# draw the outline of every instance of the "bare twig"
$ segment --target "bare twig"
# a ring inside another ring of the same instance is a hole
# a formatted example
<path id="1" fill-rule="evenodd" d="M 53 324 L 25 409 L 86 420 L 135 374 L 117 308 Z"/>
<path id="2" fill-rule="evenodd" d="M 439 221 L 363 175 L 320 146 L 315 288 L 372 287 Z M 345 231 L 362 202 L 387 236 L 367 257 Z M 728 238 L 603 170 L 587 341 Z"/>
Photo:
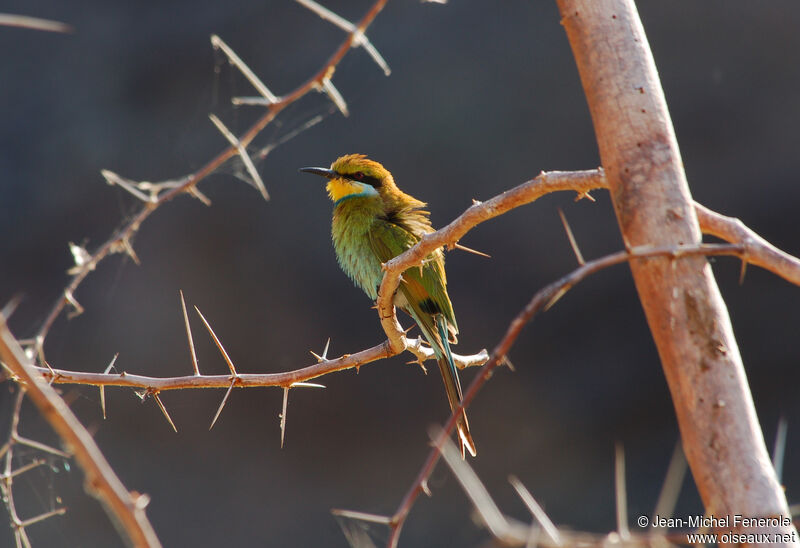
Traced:
<path id="1" fill-rule="evenodd" d="M 139 498 L 128 492 L 110 467 L 91 436 L 73 414 L 67 405 L 41 377 L 30 364 L 22 349 L 6 326 L 4 318 L 0 318 L 0 356 L 6 364 L 25 385 L 28 394 L 43 416 L 61 438 L 66 446 L 70 447 L 76 459 L 83 469 L 86 477 L 87 490 L 105 503 L 105 507 L 121 530 L 133 545 L 145 547 L 156 547 L 160 544 L 139 502 Z"/>

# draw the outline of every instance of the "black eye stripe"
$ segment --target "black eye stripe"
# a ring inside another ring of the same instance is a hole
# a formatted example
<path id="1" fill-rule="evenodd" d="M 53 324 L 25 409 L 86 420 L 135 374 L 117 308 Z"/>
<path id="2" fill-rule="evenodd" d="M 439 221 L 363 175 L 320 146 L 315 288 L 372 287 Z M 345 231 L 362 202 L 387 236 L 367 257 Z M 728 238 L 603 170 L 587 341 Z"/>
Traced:
<path id="1" fill-rule="evenodd" d="M 368 184 L 378 189 L 381 185 L 381 180 L 375 177 L 364 174 L 360 172 L 358 173 L 362 176 L 358 177 L 357 178 L 356 174 L 342 174 L 343 177 L 354 181 Z"/>

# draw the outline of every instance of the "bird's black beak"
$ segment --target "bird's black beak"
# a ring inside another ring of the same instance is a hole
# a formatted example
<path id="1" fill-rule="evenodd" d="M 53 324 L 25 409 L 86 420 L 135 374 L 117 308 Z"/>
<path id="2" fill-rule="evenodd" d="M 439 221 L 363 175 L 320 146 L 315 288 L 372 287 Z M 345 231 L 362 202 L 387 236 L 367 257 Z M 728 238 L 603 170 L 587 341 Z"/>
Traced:
<path id="1" fill-rule="evenodd" d="M 307 167 L 303 168 L 300 168 L 299 171 L 319 175 L 330 179 L 334 178 L 338 176 L 333 170 L 325 168 L 315 167 Z"/>

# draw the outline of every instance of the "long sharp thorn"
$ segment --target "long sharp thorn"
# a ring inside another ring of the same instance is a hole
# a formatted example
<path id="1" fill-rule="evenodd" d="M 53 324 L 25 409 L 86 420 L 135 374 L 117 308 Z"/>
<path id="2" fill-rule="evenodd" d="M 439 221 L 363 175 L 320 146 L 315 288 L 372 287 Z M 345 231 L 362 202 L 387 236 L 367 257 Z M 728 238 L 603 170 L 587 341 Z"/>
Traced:
<path id="1" fill-rule="evenodd" d="M 628 525 L 627 504 L 627 498 L 625 474 L 625 462 L 624 449 L 621 443 L 617 443 L 615 447 L 615 487 L 616 503 L 617 525 L 617 531 L 623 540 L 627 540 L 630 536 Z"/>
<path id="2" fill-rule="evenodd" d="M 170 425 L 177 434 L 177 429 L 175 424 L 169 414 L 160 398 L 159 393 L 154 393 L 154 398 L 163 414 Z"/>
<path id="3" fill-rule="evenodd" d="M 269 196 L 264 185 L 263 181 L 257 171 L 245 147 L 241 142 L 224 124 L 216 115 L 210 113 L 209 117 L 212 122 L 228 141 L 232 145 L 236 148 L 239 155 L 248 172 L 252 179 L 255 186 L 259 191 L 264 199 L 268 200 Z"/>
<path id="4" fill-rule="evenodd" d="M 220 415 L 222 410 L 225 405 L 234 386 L 237 378 L 233 378 L 229 387 L 227 390 L 225 395 L 214 417 L 209 427 L 209 432 L 213 428 L 217 420 Z"/>
<path id="5" fill-rule="evenodd" d="M 9 14 L 4 13 L 0 15 L 0 26 L 7 26 L 24 28 L 48 32 L 69 33 L 73 31 L 73 27 L 63 22 L 21 15 Z"/>
<path id="6" fill-rule="evenodd" d="M 687 469 L 687 463 L 680 440 L 679 440 L 674 449 L 660 493 L 657 500 L 653 516 L 660 516 L 669 517 L 673 515 L 682 485 L 684 481 Z"/>
<path id="7" fill-rule="evenodd" d="M 66 513 L 66 508 L 58 508 L 28 519 L 22 522 L 18 527 L 27 527 L 34 524 L 45 520 L 51 517 L 58 515 L 62 515 Z"/>
<path id="8" fill-rule="evenodd" d="M 463 245 L 459 243 L 456 243 L 452 245 L 454 248 L 480 256 L 487 258 L 491 258 L 491 255 L 468 247 Z"/>
<path id="9" fill-rule="evenodd" d="M 741 266 L 739 280 L 739 285 L 743 285 L 745 277 L 747 266 L 747 261 L 743 258 L 741 261 Z"/>
<path id="10" fill-rule="evenodd" d="M 321 81 L 322 88 L 339 110 L 345 117 L 349 116 L 349 111 L 346 103 L 337 88 L 335 87 L 330 78 L 326 77 Z"/>
<path id="11" fill-rule="evenodd" d="M 196 355 L 195 345 L 194 347 L 193 337 L 189 321 L 183 291 L 179 290 L 181 301 L 182 311 L 186 330 L 192 364 L 195 376 L 200 376 L 199 367 Z"/>
<path id="12" fill-rule="evenodd" d="M 14 435 L 14 442 L 45 452 L 67 459 L 71 457 L 70 454 L 42 443 L 26 438 L 17 434 L 18 435 Z"/>
<path id="13" fill-rule="evenodd" d="M 322 357 L 327 360 L 327 355 L 329 348 L 331 339 L 330 336 L 327 340 L 325 347 L 323 351 Z"/>
<path id="14" fill-rule="evenodd" d="M 559 215 L 563 226 L 567 235 L 570 244 L 580 266 L 584 266 L 585 262 L 574 236 L 570 226 L 561 208 L 558 208 Z"/>
<path id="15" fill-rule="evenodd" d="M 105 394 L 104 389 L 105 385 L 100 385 L 99 389 L 100 393 L 101 407 L 104 421 L 107 417 L 106 412 L 106 407 Z M 108 374 L 113 367 L 120 353 L 116 353 L 105 370 L 103 374 Z"/>
<path id="16" fill-rule="evenodd" d="M 209 332 L 213 339 L 219 350 L 223 356 L 228 366 L 230 371 L 233 376 L 238 377 L 238 374 L 233 363 L 218 337 L 216 335 L 208 322 L 200 311 L 196 305 L 195 309 Z"/>
<path id="17" fill-rule="evenodd" d="M 288 404 L 288 398 L 289 388 L 284 386 L 283 391 L 283 395 L 282 412 L 280 416 L 281 442 L 281 450 L 284 446 L 284 442 L 286 425 Z"/>
<path id="18" fill-rule="evenodd" d="M 271 103 L 276 103 L 280 101 L 263 83 L 230 47 L 217 35 L 212 35 L 211 40 L 212 46 L 216 49 L 221 49 L 228 58 L 230 62 L 240 70 L 245 77 L 261 95 Z"/>
<path id="19" fill-rule="evenodd" d="M 0 316 L 2 316 L 3 320 L 7 320 L 14 312 L 20 303 L 22 298 L 22 294 L 16 294 L 5 304 L 0 312 Z"/>
<path id="20" fill-rule="evenodd" d="M 560 546 L 562 543 L 558 530 L 539 504 L 524 485 L 517 477 L 512 475 L 508 479 L 531 513 L 544 530 L 553 543 Z"/>
<path id="21" fill-rule="evenodd" d="M 334 515 L 368 522 L 384 524 L 389 524 L 393 521 L 391 517 L 361 512 L 342 509 L 332 509 L 331 512 Z"/>
<path id="22" fill-rule="evenodd" d="M 315 13 L 323 19 L 328 21 L 345 31 L 353 34 L 353 46 L 362 46 L 382 70 L 386 76 L 390 75 L 391 71 L 387 63 L 365 35 L 361 29 L 357 28 L 354 24 L 323 6 L 312 0 L 297 0 L 297 2 Z"/>
<path id="23" fill-rule="evenodd" d="M 473 469 L 463 458 L 460 451 L 449 437 L 445 437 L 444 441 L 441 447 L 441 454 L 444 460 L 454 474 L 486 525 L 493 535 L 501 539 L 509 531 L 510 525 Z M 429 431 L 429 437 L 435 445 L 444 434 L 440 427 L 434 425 Z"/>
<path id="24" fill-rule="evenodd" d="M 780 417 L 776 432 L 772 458 L 773 464 L 779 484 L 782 480 L 782 476 L 786 446 L 786 441 L 788 428 L 788 424 L 785 417 Z"/>

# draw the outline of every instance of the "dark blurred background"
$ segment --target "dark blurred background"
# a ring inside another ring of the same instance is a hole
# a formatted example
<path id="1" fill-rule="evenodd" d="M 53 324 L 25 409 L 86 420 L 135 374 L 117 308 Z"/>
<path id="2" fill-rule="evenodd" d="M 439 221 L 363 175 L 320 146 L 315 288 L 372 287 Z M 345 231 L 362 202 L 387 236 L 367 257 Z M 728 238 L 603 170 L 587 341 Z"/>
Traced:
<path id="1" fill-rule="evenodd" d="M 599 162 L 593 131 L 573 59 L 553 2 L 453 2 L 447 6 L 392 0 L 367 33 L 394 71 L 387 79 L 362 50 L 351 51 L 333 78 L 352 110 L 345 119 L 318 93 L 290 108 L 255 144 L 272 145 L 318 114 L 325 120 L 275 149 L 258 167 L 273 199 L 266 203 L 227 166 L 200 184 L 212 208 L 184 196 L 163 207 L 144 224 L 134 243 L 142 266 L 118 255 L 106 260 L 75 294 L 87 313 L 69 321 L 60 317 L 46 343 L 47 358 L 54 367 L 101 372 L 117 351 L 117 369 L 163 377 L 191 372 L 177 290 L 209 318 L 241 372 L 278 372 L 310 364 L 330 336 L 332 357 L 371 346 L 385 339 L 369 300 L 339 271 L 329 240 L 330 209 L 320 180 L 296 171 L 304 165 L 326 165 L 342 153 L 363 152 L 386 164 L 404 190 L 429 202 L 435 226 L 450 222 L 476 199 L 486 199 L 545 170 L 594 168 Z M 214 111 L 234 130 L 243 131 L 259 112 L 255 107 L 231 108 L 229 97 L 256 93 L 212 51 L 208 36 L 219 33 L 277 95 L 288 92 L 316 71 L 343 39 L 344 33 L 292 1 L 78 2 L 7 0 L 2 11 L 62 20 L 76 29 L 68 36 L 0 27 L 0 264 L 0 303 L 20 292 L 25 298 L 10 324 L 20 338 L 33 334 L 68 280 L 70 241 L 95 249 L 138 207 L 134 199 L 99 176 L 104 167 L 134 180 L 161 181 L 196 170 L 227 144 L 206 117 Z M 147 512 L 165 546 L 346 546 L 330 508 L 392 513 L 427 455 L 427 425 L 445 420 L 448 410 L 437 372 L 425 376 L 403 356 L 323 378 L 326 389 L 291 391 L 285 449 L 280 449 L 278 389 L 236 390 L 212 432 L 207 429 L 223 390 L 168 392 L 162 397 L 180 431 L 174 434 L 152 399 L 141 402 L 131 390 L 107 389 L 108 420 L 102 421 L 98 390 L 61 387 L 127 487 L 153 496 Z M 614 529 L 613 457 L 615 441 L 625 444 L 630 518 L 652 512 L 678 433 L 668 389 L 627 268 L 618 266 L 586 280 L 525 330 L 510 355 L 517 371 L 498 370 L 469 411 L 480 457 L 470 461 L 504 511 L 524 521 L 530 517 L 505 478 L 518 475 L 558 524 L 599 533 Z M 800 3 L 770 1 L 640 2 L 639 8 L 666 91 L 693 196 L 714 210 L 739 217 L 770 241 L 794 255 L 800 254 L 797 128 L 800 124 Z M 493 255 L 490 260 L 459 252 L 448 253 L 449 287 L 461 330 L 460 353 L 493 347 L 533 292 L 576 266 L 556 210 L 562 207 L 586 258 L 620 250 L 620 238 L 606 192 L 595 192 L 596 204 L 555 194 L 474 229 L 462 243 Z M 781 415 L 789 421 L 784 482 L 791 502 L 799 502 L 800 406 L 797 402 L 800 289 L 751 266 L 741 287 L 737 260 L 720 258 L 713 265 L 734 325 L 768 447 Z M 69 513 L 28 528 L 34 546 L 112 547 L 122 543 L 97 502 L 83 493 L 81 471 L 57 461 L 14 482 L 23 518 L 48 509 L 60 497 Z M 430 483 L 434 498 L 418 500 L 400 539 L 403 546 L 479 546 L 489 535 L 470 520 L 471 506 L 448 470 L 440 465 Z M 225 374 L 225 364 L 193 318 L 201 371 Z M 55 445 L 58 441 L 31 406 L 25 405 L 21 433 Z M 680 517 L 702 511 L 690 477 L 686 480 L 677 512 Z M 369 0 L 328 3 L 346 18 L 359 19 Z M 0 417 L 5 424 L 11 413 L 13 385 L 0 385 Z M 0 547 L 12 544 L 11 531 L 0 525 Z"/>

